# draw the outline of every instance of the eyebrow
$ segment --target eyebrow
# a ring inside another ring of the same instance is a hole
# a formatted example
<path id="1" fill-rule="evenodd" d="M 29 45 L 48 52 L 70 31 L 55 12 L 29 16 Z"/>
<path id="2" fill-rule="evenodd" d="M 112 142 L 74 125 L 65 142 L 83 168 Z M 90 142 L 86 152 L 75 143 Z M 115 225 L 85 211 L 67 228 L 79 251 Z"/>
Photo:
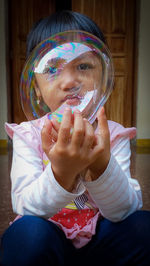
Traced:
<path id="1" fill-rule="evenodd" d="M 47 64 L 50 65 L 56 65 L 61 63 L 65 63 L 67 61 L 65 59 L 58 57 L 54 57 L 56 58 L 53 58 L 47 61 Z"/>
<path id="2" fill-rule="evenodd" d="M 38 65 L 34 70 L 35 73 L 43 73 L 43 72 L 46 67 L 50 67 L 54 66 L 56 67 L 60 65 L 58 64 L 65 64 L 65 62 L 66 60 L 59 57 L 55 57 L 55 58 L 50 59 L 43 64 L 43 66 L 40 66 L 40 61 Z"/>

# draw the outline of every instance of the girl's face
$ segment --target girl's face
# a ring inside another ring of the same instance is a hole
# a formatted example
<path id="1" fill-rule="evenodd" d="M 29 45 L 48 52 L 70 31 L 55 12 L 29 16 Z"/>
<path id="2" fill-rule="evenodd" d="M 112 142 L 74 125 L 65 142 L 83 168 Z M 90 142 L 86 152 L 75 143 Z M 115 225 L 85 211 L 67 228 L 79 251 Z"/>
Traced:
<path id="1" fill-rule="evenodd" d="M 43 73 L 35 73 L 36 84 L 35 88 L 36 92 L 38 98 L 42 97 L 42 98 L 46 105 L 50 108 L 51 112 L 53 112 L 64 103 L 73 106 L 78 106 L 81 102 L 81 100 L 88 91 L 91 91 L 100 86 L 102 75 L 102 66 L 101 61 L 99 56 L 92 52 L 87 52 L 81 55 L 77 58 L 68 63 L 64 59 L 58 58 L 52 59 L 48 61 L 44 69 Z"/>

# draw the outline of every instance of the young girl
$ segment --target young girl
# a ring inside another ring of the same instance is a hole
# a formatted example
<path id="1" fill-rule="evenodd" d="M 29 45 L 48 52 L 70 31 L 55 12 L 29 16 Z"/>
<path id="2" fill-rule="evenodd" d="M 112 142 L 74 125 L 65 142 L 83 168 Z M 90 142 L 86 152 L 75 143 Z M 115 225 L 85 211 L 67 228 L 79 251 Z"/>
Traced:
<path id="1" fill-rule="evenodd" d="M 77 109 L 72 116 L 71 108 L 66 108 L 63 117 L 61 124 L 42 118 L 38 121 L 40 129 L 35 127 L 31 122 L 24 122 L 19 125 L 6 123 L 6 131 L 13 140 L 13 158 L 11 174 L 12 188 L 12 203 L 14 212 L 19 214 L 19 219 L 13 222 L 3 235 L 1 246 L 1 255 L 2 265 L 26 266 L 41 265 L 116 265 L 150 265 L 150 213 L 146 211 L 138 211 L 142 206 L 141 191 L 138 182 L 130 177 L 130 139 L 135 137 L 136 132 L 135 128 L 126 128 L 112 121 L 108 121 L 103 108 L 98 112 L 95 124 L 97 128 L 95 132 L 93 127 L 81 114 Z M 96 24 L 87 17 L 78 13 L 69 11 L 62 11 L 38 22 L 33 28 L 28 37 L 27 52 L 27 57 L 38 43 L 54 34 L 68 30 L 83 30 L 96 36 L 105 43 L 102 33 Z M 57 94 L 52 93 L 53 87 L 51 89 L 51 94 L 54 106 L 59 106 L 60 99 L 64 97 L 66 91 L 72 88 L 74 80 L 67 70 L 62 75 Z M 42 83 L 36 93 L 49 102 L 49 96 Z"/>

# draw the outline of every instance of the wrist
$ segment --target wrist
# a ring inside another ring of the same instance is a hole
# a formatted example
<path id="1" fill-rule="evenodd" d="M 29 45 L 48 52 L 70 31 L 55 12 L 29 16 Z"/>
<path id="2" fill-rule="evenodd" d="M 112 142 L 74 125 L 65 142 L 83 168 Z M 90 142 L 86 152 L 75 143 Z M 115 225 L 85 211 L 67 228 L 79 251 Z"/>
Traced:
<path id="1" fill-rule="evenodd" d="M 98 179 L 101 174 L 99 172 L 93 171 L 90 169 L 88 169 L 85 176 L 85 180 L 86 182 L 90 182 L 95 180 Z"/>
<path id="2" fill-rule="evenodd" d="M 56 173 L 58 172 L 54 170 L 52 166 L 52 169 L 54 176 L 56 180 L 59 184 L 61 186 L 66 190 L 69 192 L 72 192 L 74 190 L 76 182 L 76 177 L 72 176 L 68 176 L 67 178 L 66 174 L 58 173 Z"/>
<path id="3" fill-rule="evenodd" d="M 87 182 L 89 180 L 93 181 L 97 179 L 103 174 L 107 167 L 109 163 L 110 157 L 109 157 L 108 161 L 107 159 L 105 163 L 102 163 L 104 164 L 100 166 L 102 167 L 89 167 L 89 168 L 86 174 L 86 178 Z"/>

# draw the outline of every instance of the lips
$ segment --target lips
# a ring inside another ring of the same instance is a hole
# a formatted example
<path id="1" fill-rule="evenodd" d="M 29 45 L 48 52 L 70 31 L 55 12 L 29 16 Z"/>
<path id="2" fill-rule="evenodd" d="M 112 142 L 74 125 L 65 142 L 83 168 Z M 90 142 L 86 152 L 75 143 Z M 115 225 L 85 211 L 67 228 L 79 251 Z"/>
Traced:
<path id="1" fill-rule="evenodd" d="M 76 106 L 74 105 L 79 105 L 80 104 L 82 99 L 83 99 L 83 97 L 78 95 L 67 95 L 64 99 L 64 101 L 67 103 L 65 104 Z"/>

